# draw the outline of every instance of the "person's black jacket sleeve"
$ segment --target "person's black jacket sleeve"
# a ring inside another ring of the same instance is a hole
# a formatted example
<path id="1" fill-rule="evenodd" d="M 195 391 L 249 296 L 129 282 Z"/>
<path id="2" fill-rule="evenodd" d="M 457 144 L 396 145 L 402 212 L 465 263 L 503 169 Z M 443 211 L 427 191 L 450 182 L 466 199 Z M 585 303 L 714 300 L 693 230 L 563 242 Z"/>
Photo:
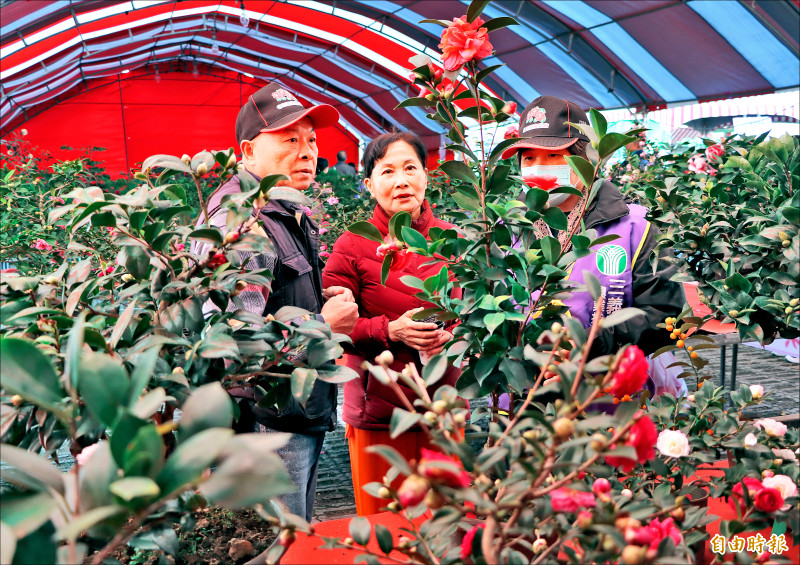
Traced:
<path id="1" fill-rule="evenodd" d="M 636 344 L 648 355 L 671 342 L 668 331 L 655 327 L 669 316 L 676 317 L 683 309 L 686 299 L 681 283 L 669 280 L 677 273 L 677 265 L 664 259 L 672 256 L 671 250 L 665 249 L 661 251 L 655 274 L 653 270 L 654 251 L 659 230 L 651 223 L 645 242 L 633 267 L 633 306 L 644 311 L 644 316 L 638 316 L 609 328 L 601 328 L 592 347 L 590 357 L 595 357 L 616 352 L 622 345 L 630 343 Z"/>

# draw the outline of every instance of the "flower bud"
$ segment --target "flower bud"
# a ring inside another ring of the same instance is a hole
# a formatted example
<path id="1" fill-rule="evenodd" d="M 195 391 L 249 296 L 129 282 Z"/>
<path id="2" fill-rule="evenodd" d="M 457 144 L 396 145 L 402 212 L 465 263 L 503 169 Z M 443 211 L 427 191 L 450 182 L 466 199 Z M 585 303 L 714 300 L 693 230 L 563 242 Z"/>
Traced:
<path id="1" fill-rule="evenodd" d="M 685 518 L 685 512 L 683 508 L 675 508 L 670 514 L 670 515 L 674 520 L 678 522 L 682 522 Z"/>
<path id="2" fill-rule="evenodd" d="M 729 317 L 734 318 L 736 318 L 739 314 L 738 310 L 733 309 L 728 312 Z"/>
<path id="3" fill-rule="evenodd" d="M 340 542 L 344 545 L 349 546 L 353 545 L 354 542 L 352 538 L 350 537 L 346 537 Z"/>
<path id="4" fill-rule="evenodd" d="M 602 495 L 607 495 L 611 490 L 611 484 L 607 479 L 603 478 L 599 478 L 594 481 L 592 486 L 592 490 L 595 495 L 602 497 Z"/>
<path id="5" fill-rule="evenodd" d="M 398 540 L 398 546 L 396 546 L 400 549 L 408 549 L 410 546 L 411 542 L 407 537 L 401 536 Z"/>
<path id="6" fill-rule="evenodd" d="M 693 402 L 695 401 L 695 395 L 691 394 L 692 395 L 688 395 L 687 398 L 688 401 Z"/>
<path id="7" fill-rule="evenodd" d="M 627 565 L 642 565 L 645 561 L 645 555 L 648 548 L 635 545 L 627 545 L 623 550 L 621 556 L 621 562 Z"/>
<path id="8" fill-rule="evenodd" d="M 205 163 L 201 163 L 197 166 L 196 173 L 199 176 L 203 176 L 207 174 L 208 172 L 208 167 Z"/>
<path id="9" fill-rule="evenodd" d="M 235 242 L 239 239 L 240 235 L 238 231 L 233 231 L 226 233 L 226 234 L 224 238 L 224 243 L 226 244 L 230 244 Z"/>
<path id="10" fill-rule="evenodd" d="M 395 501 L 391 501 L 387 506 L 388 510 L 395 512 L 399 510 L 399 506 L 397 502 Z"/>
<path id="11" fill-rule="evenodd" d="M 786 313 L 787 315 L 792 313 L 793 309 L 791 306 L 787 306 L 784 311 L 785 311 L 785 315 Z"/>
<path id="12" fill-rule="evenodd" d="M 782 243 L 782 247 L 786 248 L 790 246 L 791 245 L 791 241 L 789 240 L 784 240 Z"/>
<path id="13" fill-rule="evenodd" d="M 432 425 L 436 423 L 437 417 L 436 413 L 435 413 L 431 411 L 426 411 L 423 416 L 423 419 L 428 425 Z"/>
<path id="14" fill-rule="evenodd" d="M 295 539 L 295 535 L 293 531 L 289 530 L 283 530 L 280 535 L 278 539 L 279 544 L 284 547 L 289 547 L 293 543 Z"/>
<path id="15" fill-rule="evenodd" d="M 188 165 L 191 163 L 191 158 L 187 155 L 189 154 L 184 154 L 181 158 L 181 159 L 184 163 Z"/>
<path id="16" fill-rule="evenodd" d="M 576 521 L 576 525 L 581 528 L 587 528 L 592 525 L 593 520 L 593 516 L 591 512 L 585 510 L 579 512 Z"/>
<path id="17" fill-rule="evenodd" d="M 390 489 L 384 486 L 380 488 L 378 494 L 380 498 L 384 499 L 388 499 L 392 497 L 392 495 Z"/>
<path id="18" fill-rule="evenodd" d="M 181 374 L 185 373 L 183 368 L 178 366 L 178 367 L 173 368 L 172 373 Z"/>
<path id="19" fill-rule="evenodd" d="M 774 476 L 775 474 L 773 471 L 769 470 L 765 470 L 760 474 L 762 474 L 762 478 L 770 478 Z"/>
<path id="20" fill-rule="evenodd" d="M 603 541 L 602 545 L 603 551 L 610 552 L 615 550 L 617 546 L 612 536 L 606 536 Z"/>
<path id="21" fill-rule="evenodd" d="M 554 422 L 553 427 L 554 432 L 556 436 L 560 439 L 564 440 L 569 438 L 573 434 L 574 428 L 574 423 L 571 419 L 565 418 L 560 418 Z"/>
<path id="22" fill-rule="evenodd" d="M 129 273 L 124 273 L 121 278 L 122 282 L 130 282 L 136 279 Z"/>
<path id="23" fill-rule="evenodd" d="M 432 510 L 436 510 L 440 508 L 445 504 L 446 500 L 443 496 L 431 488 L 427 493 L 423 501 L 426 506 Z"/>
<path id="24" fill-rule="evenodd" d="M 781 458 L 777 458 L 773 460 L 773 464 L 776 466 L 778 466 L 782 465 L 783 461 Z"/>
<path id="25" fill-rule="evenodd" d="M 454 423 L 460 426 L 463 426 L 466 422 L 466 417 L 464 413 L 458 413 L 453 416 Z"/>
<path id="26" fill-rule="evenodd" d="M 393 355 L 390 351 L 386 350 L 377 356 L 375 360 L 378 364 L 382 366 L 387 367 L 393 363 L 394 359 Z"/>
<path id="27" fill-rule="evenodd" d="M 547 543 L 545 539 L 541 538 L 537 538 L 532 545 L 532 550 L 534 554 L 542 553 L 547 547 Z"/>
<path id="28" fill-rule="evenodd" d="M 517 108 L 517 104 L 514 102 L 506 102 L 502 108 L 501 111 L 504 113 L 511 115 L 515 113 Z"/>
<path id="29" fill-rule="evenodd" d="M 414 506 L 422 502 L 430 488 L 430 484 L 428 480 L 418 475 L 411 475 L 404 480 L 397 492 L 400 503 L 405 507 L 409 507 Z"/>
<path id="30" fill-rule="evenodd" d="M 433 411 L 441 416 L 447 412 L 447 402 L 443 400 L 437 400 L 433 402 L 432 407 Z"/>
<path id="31" fill-rule="evenodd" d="M 795 298 L 791 300 L 790 299 L 789 305 L 793 307 L 798 306 L 796 305 L 800 304 L 800 299 L 796 298 Z"/>
<path id="32" fill-rule="evenodd" d="M 554 322 L 551 327 L 551 331 L 556 334 L 560 334 L 563 329 L 563 325 L 558 322 Z"/>
<path id="33" fill-rule="evenodd" d="M 778 235 L 780 240 L 783 241 L 784 241 L 790 238 L 790 236 L 784 231 L 779 231 Z"/>
<path id="34" fill-rule="evenodd" d="M 597 433 L 591 437 L 590 447 L 596 452 L 601 452 L 605 449 L 607 445 L 607 439 L 603 434 Z"/>
<path id="35" fill-rule="evenodd" d="M 633 495 L 631 490 L 626 488 L 621 491 L 620 495 L 624 498 L 630 499 L 632 496 Z"/>
<path id="36" fill-rule="evenodd" d="M 538 439 L 539 435 L 536 430 L 526 430 L 522 435 L 526 440 L 533 441 Z"/>
<path id="37" fill-rule="evenodd" d="M 17 407 L 21 405 L 22 404 L 24 400 L 22 396 L 17 394 L 16 394 L 12 396 L 10 400 L 12 404 L 13 405 Z"/>
<path id="38" fill-rule="evenodd" d="M 234 168 L 237 164 L 237 160 L 235 155 L 231 155 L 226 165 L 226 168 Z"/>
<path id="39" fill-rule="evenodd" d="M 46 277 L 43 281 L 45 284 L 52 285 L 58 285 L 59 283 L 59 278 L 55 276 L 48 276 L 50 277 Z"/>

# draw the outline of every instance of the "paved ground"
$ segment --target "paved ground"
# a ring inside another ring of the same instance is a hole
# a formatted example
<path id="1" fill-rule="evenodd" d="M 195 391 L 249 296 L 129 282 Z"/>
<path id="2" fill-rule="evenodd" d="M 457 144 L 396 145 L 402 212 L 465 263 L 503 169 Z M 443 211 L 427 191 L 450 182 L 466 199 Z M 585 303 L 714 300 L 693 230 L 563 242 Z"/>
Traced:
<path id="1" fill-rule="evenodd" d="M 783 358 L 766 351 L 747 346 L 739 346 L 736 384 L 761 384 L 769 396 L 757 407 L 745 414 L 750 417 L 765 417 L 800 413 L 800 365 L 790 363 Z M 320 461 L 319 479 L 314 516 L 315 520 L 322 521 L 355 515 L 355 507 L 347 446 L 344 437 L 344 428 L 341 423 L 335 431 L 327 435 Z M 701 352 L 710 362 L 703 373 L 714 375 L 714 382 L 719 386 L 720 378 L 720 350 L 705 350 Z M 727 346 L 726 351 L 726 386 L 731 387 L 730 376 L 732 346 Z M 687 383 L 691 391 L 697 384 L 692 378 Z M 478 403 L 472 402 L 474 409 Z M 340 407 L 342 402 L 340 389 Z"/>

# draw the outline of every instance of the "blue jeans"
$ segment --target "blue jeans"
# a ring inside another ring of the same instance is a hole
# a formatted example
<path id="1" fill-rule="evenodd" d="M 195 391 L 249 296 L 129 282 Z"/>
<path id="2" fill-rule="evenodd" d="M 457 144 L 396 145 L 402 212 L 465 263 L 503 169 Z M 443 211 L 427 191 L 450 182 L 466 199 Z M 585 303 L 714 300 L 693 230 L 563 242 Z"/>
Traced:
<path id="1" fill-rule="evenodd" d="M 289 474 L 297 489 L 297 491 L 280 496 L 281 501 L 287 506 L 290 513 L 297 515 L 309 522 L 311 521 L 316 491 L 319 459 L 325 434 L 324 432 L 316 434 L 292 434 L 287 444 L 275 452 L 282 458 Z M 257 422 L 254 427 L 254 431 L 260 433 L 278 432 Z"/>

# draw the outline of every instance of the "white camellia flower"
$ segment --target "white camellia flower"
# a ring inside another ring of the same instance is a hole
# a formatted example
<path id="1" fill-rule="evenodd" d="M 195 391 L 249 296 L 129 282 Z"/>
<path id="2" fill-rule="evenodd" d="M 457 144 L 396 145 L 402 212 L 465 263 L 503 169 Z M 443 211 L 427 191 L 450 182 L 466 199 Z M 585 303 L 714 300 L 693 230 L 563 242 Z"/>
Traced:
<path id="1" fill-rule="evenodd" d="M 676 430 L 664 430 L 659 433 L 656 446 L 661 454 L 668 457 L 682 457 L 688 455 L 690 451 L 688 437 L 683 433 Z"/>
<path id="2" fill-rule="evenodd" d="M 753 433 L 749 433 L 745 436 L 744 441 L 744 445 L 747 447 L 751 447 L 755 446 L 758 442 L 757 438 Z"/>
<path id="3" fill-rule="evenodd" d="M 749 389 L 753 398 L 754 399 L 758 399 L 762 398 L 764 393 L 764 389 L 763 386 L 759 385 L 750 385 Z"/>
<path id="4" fill-rule="evenodd" d="M 762 429 L 769 435 L 775 437 L 781 437 L 785 435 L 788 429 L 786 425 L 771 418 L 757 419 L 753 423 L 757 428 Z"/>
<path id="5" fill-rule="evenodd" d="M 779 458 L 785 461 L 793 461 L 797 460 L 796 454 L 790 449 L 783 449 L 773 448 L 772 450 L 776 458 Z"/>
<path id="6" fill-rule="evenodd" d="M 774 476 L 763 479 L 762 483 L 765 488 L 774 488 L 778 490 L 784 500 L 798 496 L 798 489 L 793 479 L 786 475 L 774 475 Z M 788 509 L 788 504 L 784 508 Z"/>

